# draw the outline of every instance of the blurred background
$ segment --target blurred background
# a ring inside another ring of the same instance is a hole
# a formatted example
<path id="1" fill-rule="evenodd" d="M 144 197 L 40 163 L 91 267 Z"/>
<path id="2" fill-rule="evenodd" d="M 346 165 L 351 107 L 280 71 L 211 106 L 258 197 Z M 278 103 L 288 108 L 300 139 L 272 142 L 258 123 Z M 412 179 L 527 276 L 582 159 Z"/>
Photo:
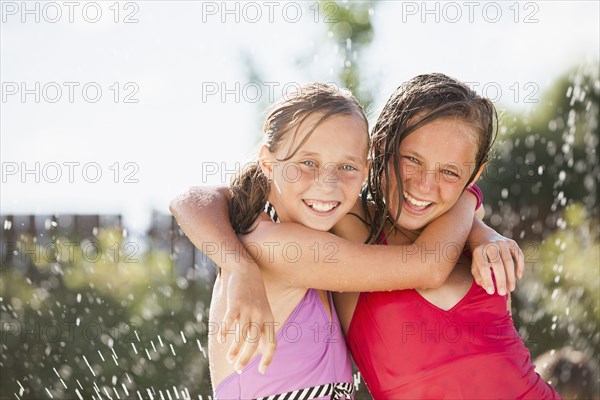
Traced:
<path id="1" fill-rule="evenodd" d="M 216 2 L 206 1 L 25 2 L 1 1 L 0 48 L 0 155 L 2 170 L 0 197 L 1 266 L 0 273 L 0 399 L 211 398 L 207 364 L 208 309 L 215 270 L 211 262 L 189 243 L 167 211 L 169 200 L 192 185 L 225 184 L 249 160 L 260 141 L 265 109 L 290 90 L 309 81 L 323 81 L 350 88 L 365 106 L 372 123 L 397 85 L 420 73 L 438 71 L 456 77 L 493 100 L 503 117 L 493 159 L 478 183 L 483 190 L 487 224 L 518 241 L 526 256 L 526 273 L 513 296 L 513 318 L 540 372 L 565 398 L 600 398 L 598 361 L 600 336 L 600 242 L 598 216 L 600 71 L 600 9 L 597 1 L 431 2 L 389 1 Z M 370 398 L 358 373 L 354 375 L 359 398 Z"/>

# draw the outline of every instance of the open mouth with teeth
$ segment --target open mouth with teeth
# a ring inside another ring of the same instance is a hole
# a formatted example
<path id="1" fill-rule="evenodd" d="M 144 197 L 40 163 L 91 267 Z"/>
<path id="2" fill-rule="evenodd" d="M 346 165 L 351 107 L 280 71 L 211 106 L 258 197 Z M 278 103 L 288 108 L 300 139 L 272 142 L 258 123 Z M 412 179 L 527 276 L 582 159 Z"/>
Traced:
<path id="1" fill-rule="evenodd" d="M 341 204 L 339 201 L 323 201 L 304 199 L 303 202 L 309 209 L 318 214 L 323 215 L 327 215 L 332 214 L 337 207 Z"/>
<path id="2" fill-rule="evenodd" d="M 415 211 L 422 211 L 430 207 L 433 203 L 434 202 L 422 201 L 424 200 L 419 200 L 411 196 L 408 192 L 404 191 L 403 193 L 405 202 L 404 202 L 407 207 L 408 208 Z"/>

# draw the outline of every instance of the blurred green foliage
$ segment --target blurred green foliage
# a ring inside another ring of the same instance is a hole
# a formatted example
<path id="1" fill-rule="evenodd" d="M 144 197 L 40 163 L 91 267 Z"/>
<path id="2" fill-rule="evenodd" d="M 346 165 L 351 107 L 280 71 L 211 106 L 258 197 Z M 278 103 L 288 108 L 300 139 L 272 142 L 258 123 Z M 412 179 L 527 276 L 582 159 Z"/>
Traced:
<path id="1" fill-rule="evenodd" d="M 339 52 L 341 66 L 338 72 L 338 77 L 342 86 L 351 90 L 367 111 L 373 103 L 372 90 L 361 85 L 361 75 L 359 62 L 359 55 L 372 41 L 374 34 L 371 18 L 374 13 L 376 2 L 372 1 L 363 1 L 354 3 L 344 2 L 336 2 L 321 0 L 320 4 L 323 15 L 329 15 L 328 24 L 329 28 L 328 35 L 334 41 Z"/>
<path id="2" fill-rule="evenodd" d="M 598 116 L 600 109 L 600 80 L 597 64 L 579 66 L 558 80 L 552 88 L 531 112 L 523 115 L 505 115 L 501 121 L 500 133 L 495 148 L 496 155 L 478 183 L 485 194 L 486 222 L 501 233 L 517 240 L 524 251 L 527 263 L 526 276 L 519 284 L 513 300 L 514 319 L 534 357 L 549 349 L 569 345 L 583 352 L 590 357 L 597 357 L 597 349 L 600 342 L 600 242 L 598 217 L 599 137 Z"/>
<path id="3" fill-rule="evenodd" d="M 2 346 L 0 392 L 1 398 L 51 398 L 109 398 L 139 398 L 137 392 L 144 398 L 160 398 L 161 392 L 168 398 L 166 392 L 177 390 L 179 395 L 211 395 L 206 353 L 208 309 L 211 289 L 208 281 L 195 279 L 193 270 L 182 276 L 174 271 L 174 262 L 169 252 L 152 247 L 148 237 L 136 242 L 124 237 L 122 229 L 105 227 L 97 229 L 95 237 L 54 236 L 52 240 L 59 246 L 35 246 L 36 238 L 26 234 L 19 237 L 14 248 L 16 252 L 8 265 L 3 262 L 0 286 L 2 325 Z M 24 272 L 19 266 L 24 260 L 32 263 Z M 148 249 L 142 252 L 131 251 L 130 246 Z M 51 229 L 46 236 L 53 236 Z"/>

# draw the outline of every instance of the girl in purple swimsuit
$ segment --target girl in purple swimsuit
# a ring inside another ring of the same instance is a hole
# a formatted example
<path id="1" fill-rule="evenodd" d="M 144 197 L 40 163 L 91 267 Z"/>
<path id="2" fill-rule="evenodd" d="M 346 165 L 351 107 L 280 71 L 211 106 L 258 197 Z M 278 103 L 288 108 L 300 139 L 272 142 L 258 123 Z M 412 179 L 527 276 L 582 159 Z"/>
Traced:
<path id="1" fill-rule="evenodd" d="M 349 92 L 336 90 L 324 85 L 309 85 L 278 105 L 267 118 L 264 127 L 266 141 L 260 151 L 258 163 L 245 170 L 232 184 L 231 221 L 251 253 L 259 261 L 269 302 L 273 308 L 278 347 L 273 363 L 276 367 L 265 372 L 257 369 L 258 358 L 253 359 L 246 368 L 236 373 L 234 365 L 225 361 L 230 340 L 241 340 L 235 334 L 258 338 L 264 333 L 251 324 L 244 324 L 230 335 L 223 331 L 226 342 L 217 342 L 215 334 L 209 338 L 209 354 L 211 375 L 216 399 L 290 398 L 305 399 L 350 397 L 353 389 L 351 363 L 330 294 L 293 280 L 268 266 L 269 243 L 276 251 L 280 251 L 275 240 L 278 223 L 295 223 L 326 232 L 350 210 L 366 176 L 368 143 L 367 122 L 361 106 Z M 226 313 L 228 272 L 222 269 L 214 287 L 210 315 L 210 321 L 221 321 Z M 286 246 L 285 255 L 297 258 L 293 246 Z M 321 175 L 321 165 L 330 170 Z"/>

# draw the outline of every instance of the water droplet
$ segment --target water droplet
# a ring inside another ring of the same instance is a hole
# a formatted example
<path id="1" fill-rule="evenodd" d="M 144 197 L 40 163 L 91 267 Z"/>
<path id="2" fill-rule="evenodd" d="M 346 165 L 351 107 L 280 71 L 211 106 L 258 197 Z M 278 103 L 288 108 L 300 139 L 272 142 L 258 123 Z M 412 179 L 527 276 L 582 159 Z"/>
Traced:
<path id="1" fill-rule="evenodd" d="M 566 172 L 564 171 L 560 171 L 558 177 L 561 182 L 565 180 L 566 176 Z"/>

